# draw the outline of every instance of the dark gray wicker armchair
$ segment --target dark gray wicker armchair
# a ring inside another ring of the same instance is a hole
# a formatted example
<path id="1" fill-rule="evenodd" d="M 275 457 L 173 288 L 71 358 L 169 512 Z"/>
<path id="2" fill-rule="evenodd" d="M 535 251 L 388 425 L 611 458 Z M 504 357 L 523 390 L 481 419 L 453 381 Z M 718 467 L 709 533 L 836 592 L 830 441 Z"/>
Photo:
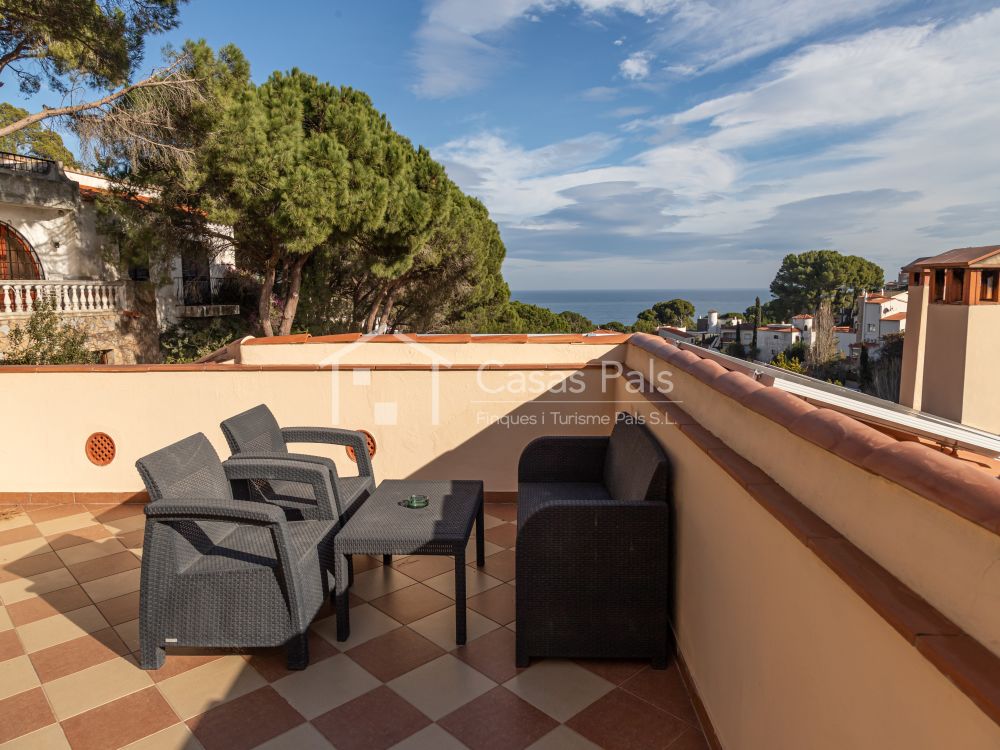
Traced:
<path id="1" fill-rule="evenodd" d="M 331 516 L 301 484 L 271 480 L 258 480 L 251 483 L 251 489 L 267 502 L 282 507 L 290 520 L 311 519 L 337 519 L 345 521 L 375 489 L 375 481 L 365 436 L 360 432 L 335 428 L 311 427 L 297 427 L 281 428 L 266 405 L 259 405 L 223 421 L 220 425 L 235 459 L 289 459 L 326 467 L 329 472 L 336 502 L 337 514 Z M 353 447 L 360 475 L 353 477 L 339 476 L 334 462 L 328 458 L 307 454 L 289 453 L 287 443 L 323 443 Z"/>
<path id="2" fill-rule="evenodd" d="M 659 444 L 644 426 L 619 420 L 610 437 L 542 437 L 526 446 L 519 460 L 518 527 L 516 550 L 516 666 L 527 667 L 531 657 L 599 658 L 649 658 L 656 669 L 666 667 L 668 651 L 669 535 L 669 464 Z"/>
<path id="3" fill-rule="evenodd" d="M 287 645 L 289 669 L 304 669 L 308 663 L 307 628 L 332 590 L 333 544 L 337 521 L 287 521 L 282 509 L 265 503 L 233 497 L 233 484 L 257 478 L 308 483 L 323 504 L 333 507 L 332 490 L 325 467 L 287 461 L 221 461 L 206 437 L 201 432 L 139 459 L 136 464 L 152 500 L 147 506 L 140 590 L 140 666 L 148 670 L 163 666 L 166 647 L 242 648 Z"/>

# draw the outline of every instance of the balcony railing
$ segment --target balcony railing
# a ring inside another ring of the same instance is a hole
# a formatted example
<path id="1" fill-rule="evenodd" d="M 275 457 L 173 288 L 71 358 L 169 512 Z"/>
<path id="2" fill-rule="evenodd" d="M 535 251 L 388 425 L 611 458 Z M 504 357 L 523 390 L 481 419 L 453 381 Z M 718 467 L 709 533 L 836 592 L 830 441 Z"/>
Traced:
<path id="1" fill-rule="evenodd" d="M 28 281 L 0 281 L 0 315 L 27 315 L 35 310 L 40 300 L 50 301 L 58 313 L 77 313 L 100 312 L 124 309 L 124 287 L 122 282 L 84 281 L 63 281 L 32 280 Z"/>
<path id="2" fill-rule="evenodd" d="M 219 292 L 222 280 L 221 278 L 205 276 L 197 276 L 195 277 L 175 277 L 176 296 L 180 304 L 188 306 L 208 305 L 219 304 Z"/>
<path id="3" fill-rule="evenodd" d="M 0 168 L 43 175 L 48 174 L 54 165 L 53 161 L 46 159 L 6 152 L 0 152 Z"/>

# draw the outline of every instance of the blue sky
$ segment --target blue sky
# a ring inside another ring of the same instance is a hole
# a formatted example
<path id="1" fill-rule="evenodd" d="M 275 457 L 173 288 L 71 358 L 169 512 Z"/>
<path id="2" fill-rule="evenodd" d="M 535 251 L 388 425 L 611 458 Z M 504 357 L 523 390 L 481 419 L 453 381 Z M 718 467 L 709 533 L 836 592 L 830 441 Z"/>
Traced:
<path id="1" fill-rule="evenodd" d="M 876 0 L 391 0 L 285 3 L 196 0 L 183 8 L 181 28 L 150 43 L 150 62 L 163 42 L 203 37 L 215 47 L 231 41 L 245 50 L 257 80 L 292 66 L 367 91 L 397 129 L 430 149 L 463 188 L 483 199 L 500 225 L 509 254 L 503 270 L 513 288 L 766 287 L 786 252 L 828 247 L 872 258 L 894 275 L 901 263 L 956 246 L 1000 243 L 1000 44 L 1000 12 L 995 3 Z"/>

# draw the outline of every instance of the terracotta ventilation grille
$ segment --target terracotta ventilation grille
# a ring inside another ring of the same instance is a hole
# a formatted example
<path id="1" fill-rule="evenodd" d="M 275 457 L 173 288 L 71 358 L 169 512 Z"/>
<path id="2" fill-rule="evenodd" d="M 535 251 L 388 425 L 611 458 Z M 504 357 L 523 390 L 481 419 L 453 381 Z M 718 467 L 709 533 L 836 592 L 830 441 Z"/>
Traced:
<path id="1" fill-rule="evenodd" d="M 85 447 L 85 451 L 88 458 L 92 463 L 98 466 L 105 466 L 111 463 L 115 457 L 116 453 L 116 447 L 112 438 L 104 432 L 96 432 L 87 439 Z"/>
<path id="2" fill-rule="evenodd" d="M 360 433 L 364 435 L 366 440 L 369 456 L 372 457 L 375 455 L 377 446 L 374 437 L 367 431 L 363 430 L 359 430 Z M 354 448 L 349 446 L 345 448 L 348 456 L 352 461 L 356 462 L 357 460 Z"/>

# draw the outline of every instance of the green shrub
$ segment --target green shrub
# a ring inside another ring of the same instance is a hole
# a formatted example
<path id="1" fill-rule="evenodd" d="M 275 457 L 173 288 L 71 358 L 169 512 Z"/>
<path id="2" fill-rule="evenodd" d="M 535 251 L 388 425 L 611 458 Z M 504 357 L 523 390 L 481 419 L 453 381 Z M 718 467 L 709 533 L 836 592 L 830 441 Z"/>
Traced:
<path id="1" fill-rule="evenodd" d="M 160 335 L 160 347 L 164 363 L 175 364 L 195 361 L 215 351 L 236 339 L 249 334 L 246 321 L 239 317 L 226 317 L 205 319 L 188 319 L 170 327 Z"/>
<path id="2" fill-rule="evenodd" d="M 98 361 L 98 354 L 87 348 L 87 334 L 82 330 L 59 320 L 53 304 L 48 299 L 40 299 L 35 302 L 34 310 L 27 320 L 15 326 L 8 335 L 8 351 L 0 362 L 4 365 L 36 365 L 93 364 Z"/>

